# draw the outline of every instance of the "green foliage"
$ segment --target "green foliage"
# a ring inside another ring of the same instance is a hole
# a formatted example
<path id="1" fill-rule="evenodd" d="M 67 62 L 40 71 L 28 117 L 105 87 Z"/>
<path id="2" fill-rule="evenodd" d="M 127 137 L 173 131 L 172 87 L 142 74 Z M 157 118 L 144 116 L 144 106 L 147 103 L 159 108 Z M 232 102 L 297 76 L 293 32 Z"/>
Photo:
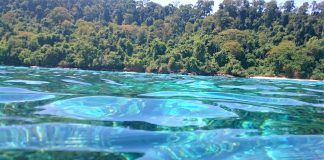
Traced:
<path id="1" fill-rule="evenodd" d="M 97 65 L 94 66 L 96 67 L 103 68 L 101 67 L 111 70 L 119 70 L 123 69 L 123 62 L 121 56 L 116 52 L 111 52 L 103 55 L 101 55 L 94 61 L 98 61 L 93 63 Z"/>
<path id="2" fill-rule="evenodd" d="M 310 78 L 322 80 L 324 79 L 324 59 L 321 59 L 317 64 L 315 69 L 313 70 L 312 77 Z"/>
<path id="3" fill-rule="evenodd" d="M 61 24 L 64 20 L 71 20 L 72 18 L 72 16 L 66 8 L 62 7 L 57 7 L 55 8 L 49 13 L 47 17 L 53 21 L 53 22 L 57 24 Z"/>
<path id="4" fill-rule="evenodd" d="M 306 44 L 306 51 L 308 55 L 313 57 L 317 60 L 324 59 L 324 38 L 320 39 L 319 39 L 315 37 L 311 38 Z"/>
<path id="5" fill-rule="evenodd" d="M 92 67 L 94 58 L 97 57 L 99 50 L 94 46 L 87 42 L 81 42 L 83 41 L 76 43 L 73 47 L 73 52 L 74 52 L 72 56 L 72 67 L 84 68 L 88 68 Z"/>
<path id="6" fill-rule="evenodd" d="M 213 1 L 200 0 L 194 5 L 184 5 L 176 6 L 172 5 L 162 6 L 153 2 L 144 4 L 140 1 L 130 0 L 72 0 L 68 1 L 60 0 L 55 1 L 45 0 L 40 1 L 13 0 L 1 2 L 0 17 L 0 65 L 23 65 L 30 66 L 35 65 L 51 67 L 57 66 L 104 70 L 119 70 L 143 72 L 172 73 L 187 73 L 208 75 L 227 74 L 238 76 L 251 76 L 256 75 L 293 77 L 300 78 L 324 79 L 323 71 L 324 55 L 324 2 L 312 3 L 312 5 L 305 3 L 301 6 L 295 6 L 294 0 L 287 0 L 281 7 L 274 1 L 255 0 L 251 2 L 247 0 L 225 0 L 221 3 L 217 12 L 212 15 Z"/>
<path id="7" fill-rule="evenodd" d="M 67 44 L 61 43 L 59 43 L 54 46 L 53 47 L 49 45 L 45 45 L 39 50 L 35 52 L 41 52 L 39 53 L 43 55 L 42 62 L 42 66 L 46 66 L 53 67 L 57 66 L 66 56 L 69 51 L 68 52 L 69 47 Z"/>
<path id="8" fill-rule="evenodd" d="M 186 71 L 195 73 L 199 73 L 200 72 L 199 70 L 199 66 L 201 66 L 201 62 L 196 58 L 194 57 L 192 57 L 184 59 L 185 65 L 184 63 Z"/>
<path id="9" fill-rule="evenodd" d="M 225 52 L 225 53 L 233 56 L 237 59 L 242 61 L 244 57 L 244 50 L 239 42 L 235 41 L 228 41 L 224 43 L 222 47 L 222 51 Z"/>
<path id="10" fill-rule="evenodd" d="M 205 58 L 206 51 L 206 47 L 204 43 L 203 45 L 203 43 L 199 41 L 195 43 L 194 48 L 193 57 L 194 57 L 200 61 L 203 61 L 201 62 L 205 61 L 206 57 Z"/>
<path id="11" fill-rule="evenodd" d="M 289 77 L 293 77 L 293 73 L 296 68 L 293 67 L 299 67 L 296 65 L 292 65 L 293 61 L 294 53 L 295 53 L 297 49 L 294 43 L 290 41 L 284 41 L 277 46 L 273 47 L 268 54 L 269 54 L 269 57 L 268 62 L 270 66 L 274 66 L 273 67 L 275 74 L 279 75 L 279 74 L 283 73 Z"/>
<path id="12" fill-rule="evenodd" d="M 143 60 L 140 59 L 136 57 L 132 57 L 126 61 L 125 64 L 125 70 L 128 71 L 132 71 L 143 72 L 144 70 L 144 64 Z"/>
<path id="13" fill-rule="evenodd" d="M 225 66 L 221 68 L 221 73 L 226 74 L 237 76 L 245 76 L 245 72 L 241 65 L 241 62 L 235 59 L 231 59 Z"/>
<path id="14" fill-rule="evenodd" d="M 175 58 L 173 57 L 171 57 L 168 62 L 167 67 L 168 71 L 171 72 L 177 72 L 178 71 L 180 67 L 179 66 L 176 62 Z"/>
<path id="15" fill-rule="evenodd" d="M 158 39 L 154 39 L 151 45 L 150 51 L 153 55 L 153 57 L 157 57 L 156 56 L 165 54 L 166 48 L 166 47 L 165 43 L 161 41 Z"/>
<path id="16" fill-rule="evenodd" d="M 7 45 L 0 43 L 0 64 L 4 64 L 5 61 L 6 63 L 7 56 L 8 58 L 7 52 L 8 54 Z"/>

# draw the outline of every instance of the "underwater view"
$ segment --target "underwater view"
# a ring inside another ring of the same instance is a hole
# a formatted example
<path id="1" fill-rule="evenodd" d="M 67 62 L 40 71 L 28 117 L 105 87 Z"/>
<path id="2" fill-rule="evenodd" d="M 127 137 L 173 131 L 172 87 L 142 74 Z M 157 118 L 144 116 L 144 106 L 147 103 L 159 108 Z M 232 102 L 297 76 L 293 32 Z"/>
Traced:
<path id="1" fill-rule="evenodd" d="M 0 66 L 0 160 L 66 160 L 70 159 L 91 160 L 115 159 L 119 160 L 134 159 L 145 160 L 162 159 L 208 160 L 223 159 L 233 160 L 240 159 L 254 159 L 271 160 L 292 159 L 315 160 L 324 159 L 324 81 L 262 79 L 180 75 L 95 71 L 64 69 L 54 69 Z"/>

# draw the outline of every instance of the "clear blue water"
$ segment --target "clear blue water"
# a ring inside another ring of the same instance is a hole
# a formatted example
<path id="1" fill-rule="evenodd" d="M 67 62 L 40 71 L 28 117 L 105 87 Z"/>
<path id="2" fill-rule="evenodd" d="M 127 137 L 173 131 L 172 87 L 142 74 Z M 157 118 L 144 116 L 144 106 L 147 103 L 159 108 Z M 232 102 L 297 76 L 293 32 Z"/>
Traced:
<path id="1" fill-rule="evenodd" d="M 189 160 L 204 159 L 209 160 L 220 159 L 260 159 L 265 160 L 280 159 L 324 159 L 324 81 L 268 80 L 263 80 L 240 78 L 212 77 L 173 75 L 164 75 L 133 73 L 115 73 L 111 72 L 56 69 L 37 69 L 18 67 L 1 67 L 0 69 L 0 160 L 9 160 L 14 159 L 57 160 L 78 159 L 82 160 L 95 159 L 138 159 L 142 160 L 163 159 L 184 159 Z"/>

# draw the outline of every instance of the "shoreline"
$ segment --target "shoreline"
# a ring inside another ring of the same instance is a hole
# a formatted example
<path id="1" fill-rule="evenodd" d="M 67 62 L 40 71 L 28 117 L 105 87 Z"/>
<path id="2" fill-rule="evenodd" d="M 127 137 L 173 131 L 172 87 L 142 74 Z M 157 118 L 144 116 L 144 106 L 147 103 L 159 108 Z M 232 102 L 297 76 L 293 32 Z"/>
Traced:
<path id="1" fill-rule="evenodd" d="M 259 76 L 254 76 L 250 77 L 247 77 L 253 79 L 258 79 L 263 80 L 261 79 L 268 80 L 290 80 L 303 81 L 307 81 L 320 82 L 324 81 L 324 80 L 320 80 L 308 79 L 299 79 L 295 78 L 281 77 L 275 77 Z"/>
<path id="2" fill-rule="evenodd" d="M 59 69 L 72 70 L 76 70 L 95 71 L 103 71 L 114 72 L 133 73 L 142 73 L 161 74 L 177 74 L 181 75 L 200 76 L 220 76 L 232 78 L 246 78 L 264 80 L 288 80 L 305 81 L 320 82 L 324 82 L 324 80 L 306 79 L 291 78 L 285 77 L 278 77 L 276 76 L 272 77 L 259 75 L 255 76 L 249 76 L 243 77 L 225 74 L 207 75 L 202 75 L 194 73 L 167 73 L 149 72 L 138 72 L 134 71 L 118 70 L 114 70 L 96 69 L 88 69 L 78 68 L 60 67 L 52 67 L 34 66 L 10 66 L 2 65 L 0 66 L 11 67 L 25 67 L 35 69 L 39 69 L 37 68 L 43 69 L 41 68 L 48 69 Z"/>

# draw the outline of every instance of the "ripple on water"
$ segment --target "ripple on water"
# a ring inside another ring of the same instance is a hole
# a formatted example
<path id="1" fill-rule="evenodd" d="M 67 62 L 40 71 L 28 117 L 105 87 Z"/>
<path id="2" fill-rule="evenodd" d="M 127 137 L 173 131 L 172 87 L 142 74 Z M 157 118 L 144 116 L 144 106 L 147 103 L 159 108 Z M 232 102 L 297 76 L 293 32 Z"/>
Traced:
<path id="1" fill-rule="evenodd" d="M 192 88 L 206 89 L 210 89 L 216 87 L 215 85 L 214 87 L 214 83 L 206 81 L 202 81 L 188 80 L 180 80 L 176 82 L 176 84 L 181 85 L 185 85 Z"/>
<path id="2" fill-rule="evenodd" d="M 26 80 L 8 80 L 3 82 L 12 83 L 22 83 L 30 85 L 35 85 L 48 84 L 49 82 L 44 81 L 40 81 Z"/>
<path id="3" fill-rule="evenodd" d="M 312 89 L 308 88 L 304 90 L 315 92 L 323 94 L 322 93 L 324 94 L 324 90 Z"/>
<path id="4" fill-rule="evenodd" d="M 21 88 L 9 87 L 0 87 L 0 94 L 5 93 L 39 93 L 37 92 L 26 89 Z"/>
<path id="5" fill-rule="evenodd" d="M 222 106 L 233 109 L 238 109 L 247 111 L 251 112 L 266 113 L 270 112 L 277 113 L 283 113 L 283 111 L 276 109 L 264 106 L 248 105 L 250 104 L 237 103 L 221 102 L 217 102 L 217 105 Z"/>
<path id="6" fill-rule="evenodd" d="M 5 67 L 6 73 L 1 74 L 0 86 L 0 159 L 14 159 L 10 155 L 24 159 L 49 159 L 47 149 L 54 154 L 65 156 L 70 151 L 77 154 L 82 153 L 84 159 L 98 158 L 91 153 L 105 154 L 108 152 L 113 154 L 124 153 L 140 153 L 141 159 L 204 159 L 208 160 L 223 159 L 324 159 L 324 140 L 322 120 L 324 109 L 312 107 L 324 105 L 323 82 L 299 82 L 259 80 L 251 80 L 243 78 L 208 77 L 173 75 L 166 75 L 69 70 L 63 69 L 38 69 Z M 51 85 L 31 85 L 19 84 L 19 88 L 14 88 L 15 83 L 5 83 L 4 80 L 22 80 L 20 79 L 48 81 Z M 103 81 L 102 78 L 114 81 Z M 34 152 L 33 156 L 26 152 Z M 110 98 L 104 95 L 116 96 Z M 131 98 L 122 98 L 124 95 Z M 62 79 L 69 80 L 65 83 Z M 113 82 L 123 84 L 121 86 Z M 102 96 L 92 97 L 98 94 Z M 35 79 L 36 74 L 40 76 Z M 173 92 L 163 92 L 169 90 Z M 128 86 L 133 87 L 124 89 Z"/>
<path id="7" fill-rule="evenodd" d="M 214 86 L 214 83 L 205 81 L 198 81 L 196 82 L 195 82 L 187 84 L 188 86 L 192 88 L 207 89 L 211 89 L 217 86 Z"/>
<path id="8" fill-rule="evenodd" d="M 102 79 L 105 83 L 115 85 L 121 86 L 122 84 L 116 82 L 112 80 L 106 79 Z"/>
<path id="9" fill-rule="evenodd" d="M 63 82 L 76 84 L 85 85 L 89 85 L 89 86 L 92 84 L 85 82 L 80 81 L 69 79 L 62 79 Z"/>
<path id="10" fill-rule="evenodd" d="M 29 122 L 33 122 L 35 121 L 31 118 L 18 117 L 12 116 L 8 116 L 2 115 L 4 116 L 0 116 L 0 120 L 4 120 L 15 121 L 22 121 Z"/>
<path id="11" fill-rule="evenodd" d="M 40 107 L 45 110 L 39 112 L 38 114 L 54 115 L 67 117 L 89 119 L 116 121 L 142 121 L 158 125 L 173 126 L 186 126 L 191 125 L 202 126 L 206 125 L 203 119 L 206 118 L 222 118 L 237 117 L 234 113 L 229 112 L 219 107 L 205 104 L 198 101 L 190 101 L 173 99 L 171 100 L 147 99 L 131 98 L 114 97 L 102 96 L 97 96 L 95 97 L 83 97 L 57 101 L 51 104 Z"/>
<path id="12" fill-rule="evenodd" d="M 155 159 L 157 155 L 162 159 L 186 159 L 190 160 L 203 159 L 280 159 L 288 157 L 292 159 L 324 159 L 324 136 L 320 135 L 314 136 L 305 135 L 305 136 L 288 135 L 263 137 L 261 136 L 243 137 L 239 136 L 251 132 L 255 132 L 255 130 L 239 129 L 221 129 L 206 131 L 176 132 L 158 131 L 155 132 L 129 129 L 116 127 L 107 127 L 76 124 L 46 123 L 48 124 L 28 125 L 6 126 L 0 126 L 0 149 L 5 150 L 17 150 L 21 149 L 53 151 L 57 150 L 72 151 L 78 151 L 117 152 L 136 152 L 145 154 L 139 159 Z"/>
<path id="13" fill-rule="evenodd" d="M 194 80 L 180 80 L 175 83 L 177 84 L 188 84 L 193 83 L 196 81 Z"/>
<path id="14" fill-rule="evenodd" d="M 55 95 L 54 95 L 47 93 L 31 91 L 26 89 L 17 88 L 9 87 L 0 87 L 0 103 L 10 103 L 27 102 L 44 100 L 48 99 L 55 98 Z"/>
<path id="15" fill-rule="evenodd" d="M 274 95 L 289 96 L 303 97 L 308 96 L 313 96 L 315 95 L 309 94 L 298 93 L 296 92 L 297 93 L 291 92 L 280 92 L 266 91 L 262 91 L 258 93 L 261 93 L 259 94 L 268 95 Z"/>
<path id="16" fill-rule="evenodd" d="M 259 90 L 257 89 L 262 90 L 278 90 L 281 88 L 273 86 L 261 85 L 221 85 L 220 87 L 224 88 L 235 89 L 250 90 Z"/>
<path id="17" fill-rule="evenodd" d="M 238 94 L 227 93 L 217 92 L 186 92 L 166 91 L 163 91 L 159 92 L 155 92 L 151 93 L 143 94 L 140 96 L 151 97 L 165 97 L 163 98 L 169 97 L 167 98 L 176 97 L 189 97 L 205 99 L 219 99 L 232 100 L 242 102 L 253 102 L 262 104 L 279 105 L 310 105 L 317 106 L 317 105 L 289 98 L 282 98 L 266 97 Z"/>
<path id="18" fill-rule="evenodd" d="M 12 72 L 0 70 L 0 74 L 10 74 L 15 72 Z"/>
<path id="19" fill-rule="evenodd" d="M 73 76 L 64 76 L 67 78 L 73 79 L 77 79 L 77 77 Z"/>

